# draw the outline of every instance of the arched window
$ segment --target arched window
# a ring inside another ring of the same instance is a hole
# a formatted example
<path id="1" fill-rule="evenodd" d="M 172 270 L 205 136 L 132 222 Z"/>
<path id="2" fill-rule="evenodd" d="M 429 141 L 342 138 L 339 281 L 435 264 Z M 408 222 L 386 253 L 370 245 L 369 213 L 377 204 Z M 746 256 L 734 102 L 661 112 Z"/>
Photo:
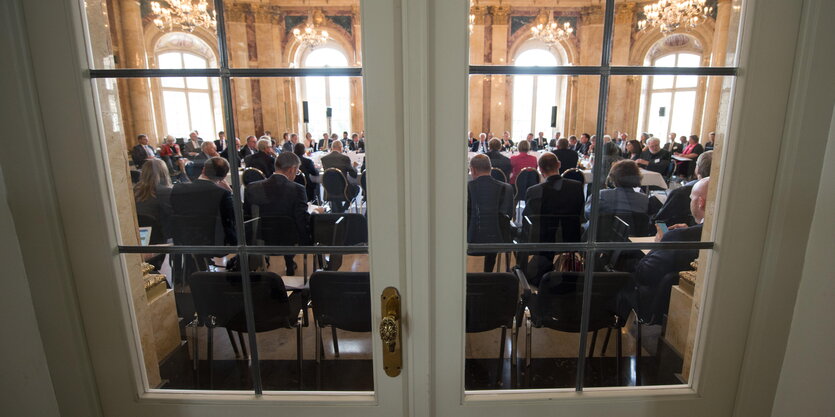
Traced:
<path id="1" fill-rule="evenodd" d="M 513 77 L 512 120 L 512 134 L 514 138 L 523 138 L 528 133 L 546 132 L 550 131 L 552 106 L 558 105 L 562 100 L 563 85 L 565 81 L 564 76 L 546 75 L 519 75 Z M 526 49 L 517 55 L 514 62 L 515 66 L 555 66 L 560 64 L 557 55 L 544 47 L 534 47 Z M 558 115 L 557 126 L 561 126 L 564 119 L 564 109 L 558 109 Z M 551 136 L 547 132 L 545 136 Z"/>
<path id="2" fill-rule="evenodd" d="M 655 75 L 644 77 L 640 120 L 642 126 L 641 131 L 651 133 L 655 136 L 664 139 L 671 132 L 676 132 L 678 136 L 692 134 L 697 94 L 698 76 Z M 647 59 L 648 63 L 657 67 L 699 67 L 701 61 L 700 48 L 694 39 L 685 35 L 674 35 L 660 41 L 649 53 Z"/>
<path id="3" fill-rule="evenodd" d="M 217 80 L 205 77 L 161 77 L 160 81 L 161 103 L 165 133 L 180 137 L 187 137 L 190 131 L 196 130 L 205 138 L 213 137 L 217 131 L 222 130 L 222 120 L 220 112 Z M 159 69 L 196 69 L 214 66 L 214 56 L 210 49 L 196 36 L 182 33 L 173 33 L 162 38 L 156 49 L 157 65 Z"/>
<path id="4" fill-rule="evenodd" d="M 304 77 L 303 82 L 303 88 L 302 100 L 308 102 L 309 124 L 307 130 L 317 136 L 325 132 L 351 132 L 350 86 L 348 77 L 335 76 L 333 77 Z M 303 57 L 302 67 L 348 67 L 348 61 L 345 55 L 341 50 L 326 45 L 312 50 Z M 327 117 L 327 108 L 330 108 L 332 116 L 329 125 Z"/>

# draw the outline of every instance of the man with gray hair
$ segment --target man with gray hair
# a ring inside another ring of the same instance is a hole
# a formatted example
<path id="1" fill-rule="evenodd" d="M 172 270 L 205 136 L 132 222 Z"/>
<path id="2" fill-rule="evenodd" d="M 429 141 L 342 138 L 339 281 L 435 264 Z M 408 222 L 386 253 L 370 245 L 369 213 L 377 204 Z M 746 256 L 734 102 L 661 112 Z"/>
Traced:
<path id="1" fill-rule="evenodd" d="M 509 221 L 513 214 L 514 204 L 512 186 L 494 179 L 490 175 L 492 167 L 490 159 L 487 155 L 480 154 L 473 157 L 470 161 L 470 172 L 473 179 L 467 185 L 467 229 L 468 243 L 497 243 L 510 241 L 510 232 Z M 484 272 L 492 271 L 495 263 L 496 253 L 470 253 L 470 255 L 484 256 Z"/>
<path id="2" fill-rule="evenodd" d="M 249 242 L 271 246 L 309 245 L 311 241 L 306 189 L 294 181 L 300 167 L 300 160 L 293 152 L 282 152 L 275 158 L 273 174 L 265 180 L 252 183 L 246 188 L 243 208 L 245 219 L 260 218 L 257 231 L 249 231 Z M 293 255 L 284 255 L 287 276 L 295 275 L 296 267 Z"/>
<path id="3" fill-rule="evenodd" d="M 669 169 L 670 165 L 671 156 L 669 152 L 661 148 L 659 138 L 651 137 L 646 141 L 647 149 L 642 152 L 636 162 L 640 167 L 647 170 L 656 172 L 662 175 L 665 175 Z"/>
<path id="4" fill-rule="evenodd" d="M 690 263 L 697 258 L 699 253 L 699 249 L 658 249 L 652 251 L 641 259 L 636 266 L 634 275 L 638 290 L 635 300 L 635 310 L 641 319 L 646 317 L 642 316 L 642 311 L 649 311 L 645 307 L 651 303 L 654 295 L 667 275 L 690 269 Z M 655 241 L 665 242 L 700 241 L 702 232 L 702 224 L 704 220 L 708 187 L 710 178 L 708 177 L 700 180 L 693 186 L 690 196 L 690 208 L 696 223 L 693 227 L 682 224 L 671 225 L 668 232 L 664 233 L 659 229 Z"/>
<path id="5" fill-rule="evenodd" d="M 273 174 L 274 170 L 275 156 L 275 151 L 269 138 L 263 138 L 258 140 L 256 145 L 257 151 L 255 154 L 248 156 L 244 159 L 244 165 L 249 168 L 255 168 L 261 171 L 266 178 Z"/>
<path id="6" fill-rule="evenodd" d="M 693 187 L 700 179 L 709 177 L 712 166 L 712 159 L 713 151 L 708 151 L 701 154 L 697 159 L 695 172 L 697 179 L 669 192 L 666 201 L 656 214 L 650 219 L 654 222 L 662 222 L 668 224 L 679 224 L 694 225 L 695 221 L 690 209 L 690 195 Z"/>
<path id="7" fill-rule="evenodd" d="M 349 156 L 342 153 L 343 145 L 341 141 L 337 140 L 331 143 L 331 152 L 321 158 L 321 162 L 323 169 L 336 168 L 342 171 L 350 181 L 352 179 L 356 179 L 357 175 L 356 168 L 357 164 L 352 162 Z"/>

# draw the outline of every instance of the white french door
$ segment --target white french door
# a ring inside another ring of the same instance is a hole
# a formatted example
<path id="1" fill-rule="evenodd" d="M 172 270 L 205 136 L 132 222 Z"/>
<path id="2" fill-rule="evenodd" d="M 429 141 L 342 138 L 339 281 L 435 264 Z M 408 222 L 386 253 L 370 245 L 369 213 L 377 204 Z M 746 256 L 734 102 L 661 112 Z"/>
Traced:
<path id="1" fill-rule="evenodd" d="M 707 277 L 736 277 L 734 282 L 714 278 L 706 289 L 690 384 L 644 388 L 620 387 L 592 389 L 524 389 L 465 391 L 465 274 L 467 270 L 466 219 L 466 151 L 457 140 L 466 129 L 468 99 L 467 4 L 466 0 L 362 1 L 363 76 L 368 163 L 375 170 L 368 182 L 374 196 L 368 201 L 372 306 L 373 392 L 164 392 L 147 390 L 130 296 L 136 283 L 101 277 L 126 277 L 126 264 L 114 250 L 121 242 L 110 174 L 99 168 L 107 162 L 103 128 L 89 77 L 80 3 L 54 0 L 41 5 L 27 5 L 27 20 L 49 22 L 56 33 L 66 34 L 73 48 L 33 38 L 35 64 L 46 64 L 50 56 L 61 57 L 72 70 L 40 65 L 36 74 L 47 133 L 74 139 L 48 145 L 54 167 L 64 160 L 78 161 L 72 175 L 63 176 L 54 168 L 54 182 L 72 271 L 94 375 L 80 379 L 94 383 L 103 415 L 200 415 L 409 416 L 601 415 L 612 413 L 625 416 L 731 415 L 748 321 L 743 313 L 752 303 L 757 273 L 748 266 L 759 263 L 761 251 L 749 249 L 762 244 L 767 217 L 752 208 L 769 205 L 772 183 L 756 168 L 777 158 L 762 141 L 777 141 L 782 120 L 761 120 L 763 90 L 788 88 L 788 70 L 767 65 L 774 53 L 789 55 L 792 45 L 757 42 L 772 26 L 796 34 L 797 22 L 781 22 L 781 16 L 798 14 L 799 5 L 786 2 L 760 7 L 761 2 L 745 2 L 745 36 L 739 56 L 740 73 L 734 92 L 731 130 L 723 158 L 727 174 L 713 188 L 723 203 L 714 214 L 714 246 L 709 257 Z M 398 288 L 403 298 L 403 370 L 399 377 L 387 377 L 383 369 L 382 344 L 376 329 L 380 322 L 380 295 L 386 287 Z M 749 77 L 751 67 L 765 72 Z"/>

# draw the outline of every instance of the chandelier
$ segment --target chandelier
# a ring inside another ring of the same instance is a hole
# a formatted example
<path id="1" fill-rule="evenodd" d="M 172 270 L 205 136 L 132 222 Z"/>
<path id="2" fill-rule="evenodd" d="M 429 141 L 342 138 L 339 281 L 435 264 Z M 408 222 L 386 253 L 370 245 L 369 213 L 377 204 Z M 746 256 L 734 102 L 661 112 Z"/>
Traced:
<path id="1" fill-rule="evenodd" d="M 565 22 L 562 26 L 553 20 L 552 12 L 547 12 L 547 18 L 543 11 L 536 19 L 537 24 L 531 27 L 531 34 L 533 39 L 539 40 L 550 46 L 555 45 L 561 41 L 568 39 L 574 30 L 569 22 Z"/>
<path id="2" fill-rule="evenodd" d="M 293 30 L 293 34 L 298 42 L 311 48 L 315 48 L 322 45 L 328 41 L 329 37 L 327 30 L 318 30 L 316 26 L 321 26 L 325 19 L 324 16 L 320 10 L 315 10 L 310 13 L 306 24 L 303 30 L 296 28 Z"/>
<path id="3" fill-rule="evenodd" d="M 644 7 L 645 19 L 638 22 L 638 29 L 642 30 L 648 27 L 658 27 L 662 33 L 668 34 L 683 26 L 689 30 L 706 20 L 714 8 L 705 6 L 706 0 L 659 0 L 658 2 Z"/>
<path id="4" fill-rule="evenodd" d="M 158 1 L 151 1 L 151 7 L 154 15 L 153 22 L 161 31 L 171 31 L 177 28 L 187 32 L 193 32 L 196 27 L 203 27 L 212 31 L 216 31 L 216 15 L 214 10 L 210 13 L 208 9 L 208 4 L 206 0 L 165 0 L 169 7 L 163 7 Z"/>

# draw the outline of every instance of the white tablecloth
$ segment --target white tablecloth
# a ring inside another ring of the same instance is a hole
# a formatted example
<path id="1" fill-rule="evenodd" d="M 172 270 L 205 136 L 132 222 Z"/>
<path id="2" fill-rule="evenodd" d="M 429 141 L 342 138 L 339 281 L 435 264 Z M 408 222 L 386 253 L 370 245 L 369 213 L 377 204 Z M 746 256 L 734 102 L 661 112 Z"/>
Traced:
<path id="1" fill-rule="evenodd" d="M 358 170 L 362 165 L 365 157 L 365 153 L 359 153 L 352 151 L 348 151 L 343 153 L 351 159 L 352 163 L 357 163 Z M 321 171 L 321 158 L 330 152 L 318 151 L 313 153 L 308 157 L 313 161 L 315 166 Z"/>
<path id="2" fill-rule="evenodd" d="M 657 173 L 657 172 L 641 169 L 642 178 L 641 181 L 641 186 L 655 186 L 659 187 L 663 189 L 668 189 L 667 185 L 661 174 Z M 584 181 L 588 184 L 592 181 L 593 177 L 591 170 L 583 170 Z"/>

